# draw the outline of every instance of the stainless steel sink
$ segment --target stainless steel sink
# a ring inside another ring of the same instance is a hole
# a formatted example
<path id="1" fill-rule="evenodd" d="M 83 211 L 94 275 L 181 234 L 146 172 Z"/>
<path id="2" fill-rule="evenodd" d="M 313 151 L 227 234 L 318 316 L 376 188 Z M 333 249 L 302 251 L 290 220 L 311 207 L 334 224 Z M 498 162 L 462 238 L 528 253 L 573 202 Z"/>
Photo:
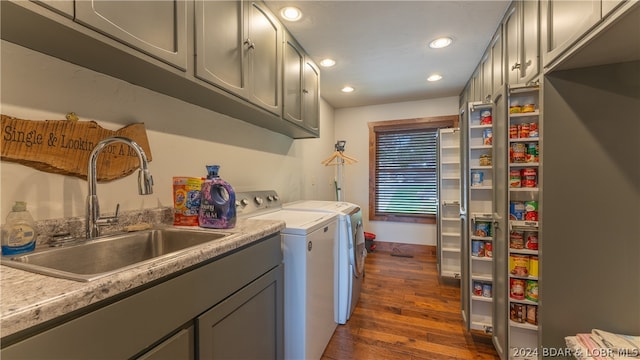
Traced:
<path id="1" fill-rule="evenodd" d="M 9 256 L 3 256 L 0 261 L 4 265 L 46 275 L 87 282 L 165 257 L 170 257 L 189 250 L 189 248 L 232 235 L 228 233 L 170 228 L 161 228 L 102 237 L 71 246 L 41 250 L 23 255 Z"/>

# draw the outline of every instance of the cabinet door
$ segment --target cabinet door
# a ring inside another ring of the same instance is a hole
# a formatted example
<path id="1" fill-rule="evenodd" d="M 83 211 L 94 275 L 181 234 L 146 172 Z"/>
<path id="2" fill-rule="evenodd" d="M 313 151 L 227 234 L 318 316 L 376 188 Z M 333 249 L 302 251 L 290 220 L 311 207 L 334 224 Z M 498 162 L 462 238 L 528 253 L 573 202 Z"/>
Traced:
<path id="1" fill-rule="evenodd" d="M 75 1 L 75 20 L 105 34 L 138 50 L 161 60 L 182 70 L 186 70 L 187 62 L 187 2 L 182 0 L 164 1 L 105 1 L 91 0 L 91 1 Z"/>
<path id="2" fill-rule="evenodd" d="M 485 53 L 482 59 L 481 65 L 482 79 L 482 92 L 481 101 L 491 101 L 492 90 L 493 74 L 491 52 L 490 46 Z"/>
<path id="3" fill-rule="evenodd" d="M 600 0 L 543 0 L 542 5 L 541 28 L 542 50 L 544 65 L 547 66 L 579 39 L 595 24 L 601 19 L 601 5 Z"/>
<path id="4" fill-rule="evenodd" d="M 521 83 L 526 83 L 538 75 L 539 71 L 539 2 L 536 0 L 526 0 L 520 2 L 521 10 L 522 27 L 521 46 Z"/>
<path id="5" fill-rule="evenodd" d="M 292 37 L 287 34 L 286 39 L 284 44 L 283 61 L 283 117 L 287 120 L 302 126 L 303 119 L 302 104 L 303 90 L 303 69 L 305 65 L 305 56 L 303 50 Z"/>
<path id="6" fill-rule="evenodd" d="M 520 32 L 519 25 L 518 7 L 516 2 L 513 2 L 507 12 L 504 23 L 505 35 L 505 65 L 506 79 L 507 83 L 512 85 L 518 83 L 520 76 L 520 69 L 519 42 L 518 37 Z"/>
<path id="7" fill-rule="evenodd" d="M 143 355 L 137 358 L 140 360 L 173 360 L 177 359 L 186 360 L 191 360 L 195 359 L 194 352 L 194 346 L 195 342 L 194 337 L 194 326 L 192 325 L 187 328 L 181 330 L 176 334 L 161 343 Z"/>
<path id="8" fill-rule="evenodd" d="M 200 79 L 222 88 L 241 97 L 247 97 L 247 84 L 244 56 L 244 20 L 243 1 L 197 1 L 195 8 L 195 14 L 196 42 L 195 46 L 196 58 L 195 76 Z"/>
<path id="9" fill-rule="evenodd" d="M 502 25 L 499 25 L 496 34 L 495 34 L 491 44 L 491 52 L 492 74 L 492 99 L 495 99 L 497 94 L 502 88 L 504 84 L 504 65 L 503 60 L 504 56 L 503 47 L 503 36 L 502 32 L 503 30 Z"/>
<path id="10" fill-rule="evenodd" d="M 311 60 L 307 58 L 305 62 L 304 71 L 304 86 L 302 91 L 303 103 L 303 116 L 304 126 L 318 134 L 319 128 L 319 70 Z"/>
<path id="11" fill-rule="evenodd" d="M 282 33 L 281 26 L 273 16 L 261 5 L 252 1 L 248 10 L 248 23 L 245 41 L 248 48 L 247 56 L 248 66 L 248 74 L 250 78 L 251 100 L 257 105 L 276 114 L 280 115 L 281 109 L 280 95 L 281 77 L 281 69 L 280 64 Z"/>
<path id="12" fill-rule="evenodd" d="M 248 285 L 209 310 L 197 318 L 198 340 L 199 357 L 204 359 L 284 359 L 283 346 L 283 302 L 284 290 L 283 265 L 280 265 Z"/>

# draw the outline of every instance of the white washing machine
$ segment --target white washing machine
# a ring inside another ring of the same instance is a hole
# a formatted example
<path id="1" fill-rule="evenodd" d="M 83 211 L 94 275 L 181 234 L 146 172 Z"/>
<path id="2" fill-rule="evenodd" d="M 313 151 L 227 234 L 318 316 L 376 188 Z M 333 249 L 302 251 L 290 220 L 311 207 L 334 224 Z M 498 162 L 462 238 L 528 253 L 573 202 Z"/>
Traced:
<path id="1" fill-rule="evenodd" d="M 336 260 L 336 312 L 336 323 L 345 324 L 353 312 L 359 300 L 364 274 L 364 264 L 367 253 L 366 248 L 362 220 L 362 211 L 358 205 L 346 202 L 305 200 L 284 204 L 282 209 L 294 209 L 308 211 L 320 211 L 338 214 L 339 225 L 338 250 Z"/>
<path id="2" fill-rule="evenodd" d="M 336 328 L 334 304 L 335 298 L 335 261 L 337 230 L 337 213 L 319 212 L 284 209 L 278 204 L 279 200 L 278 196 L 271 192 L 237 193 L 237 208 L 240 216 L 253 219 L 284 220 L 287 227 L 281 231 L 284 267 L 285 271 L 284 292 L 284 327 L 285 359 L 297 360 L 306 359 L 320 359 Z"/>

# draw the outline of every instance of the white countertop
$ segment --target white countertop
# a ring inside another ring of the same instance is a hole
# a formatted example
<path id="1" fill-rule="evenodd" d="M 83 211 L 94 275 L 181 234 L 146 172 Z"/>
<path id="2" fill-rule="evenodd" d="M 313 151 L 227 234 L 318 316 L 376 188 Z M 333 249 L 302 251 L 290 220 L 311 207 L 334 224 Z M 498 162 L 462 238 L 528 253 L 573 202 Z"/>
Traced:
<path id="1" fill-rule="evenodd" d="M 251 243 L 284 229 L 285 225 L 284 221 L 243 219 L 239 218 L 235 228 L 226 230 L 215 229 L 211 231 L 234 233 L 230 236 L 194 247 L 192 251 L 169 258 L 146 264 L 109 276 L 89 282 L 80 282 L 41 275 L 0 265 L 0 336 L 4 337 L 45 322 L 145 284 Z"/>

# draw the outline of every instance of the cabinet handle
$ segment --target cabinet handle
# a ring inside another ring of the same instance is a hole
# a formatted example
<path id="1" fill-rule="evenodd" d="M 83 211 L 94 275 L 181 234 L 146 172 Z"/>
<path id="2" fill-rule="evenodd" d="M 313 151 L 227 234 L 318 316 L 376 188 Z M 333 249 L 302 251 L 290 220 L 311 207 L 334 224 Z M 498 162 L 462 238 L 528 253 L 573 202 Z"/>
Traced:
<path id="1" fill-rule="evenodd" d="M 302 91 L 303 94 L 307 94 L 310 92 L 308 90 L 304 89 Z"/>
<path id="2" fill-rule="evenodd" d="M 254 43 L 249 39 L 251 38 L 247 38 L 244 42 L 244 45 L 246 45 L 248 49 L 254 49 L 255 47 L 255 43 Z"/>
<path id="3" fill-rule="evenodd" d="M 511 68 L 512 71 L 518 69 L 520 69 L 521 65 L 520 63 L 515 63 Z"/>

